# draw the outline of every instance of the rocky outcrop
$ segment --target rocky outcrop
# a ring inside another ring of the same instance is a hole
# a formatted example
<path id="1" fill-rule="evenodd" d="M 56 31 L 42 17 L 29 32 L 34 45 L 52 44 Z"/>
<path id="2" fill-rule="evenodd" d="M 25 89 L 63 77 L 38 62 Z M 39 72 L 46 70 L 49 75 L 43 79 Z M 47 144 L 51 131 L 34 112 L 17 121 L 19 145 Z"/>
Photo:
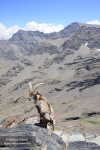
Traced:
<path id="1" fill-rule="evenodd" d="M 100 115 L 100 111 L 87 111 L 83 113 L 78 115 L 74 115 L 71 117 L 69 117 L 65 118 L 65 121 L 71 121 L 75 120 L 84 119 L 92 117 L 99 117 Z M 92 121 L 88 121 L 90 120 L 86 121 L 89 122 L 100 125 L 100 122 Z M 71 107 L 71 106 L 70 105 L 70 107 Z"/>
<path id="2" fill-rule="evenodd" d="M 29 61 L 31 60 L 26 59 L 22 59 L 21 62 L 23 64 L 26 66 L 33 66 L 33 62 Z"/>
<path id="3" fill-rule="evenodd" d="M 45 129 L 43 127 L 39 122 L 39 118 L 37 117 L 31 117 L 27 118 L 20 116 L 16 116 L 12 117 L 3 121 L 2 122 L 2 123 L 6 129 L 2 128 L 0 128 L 0 147 L 1 149 L 5 148 L 8 150 L 9 148 L 12 149 L 16 148 L 18 150 L 21 148 L 24 149 L 30 149 L 30 148 L 39 150 L 45 147 L 45 150 L 68 150 L 66 149 L 71 150 L 91 150 L 91 149 L 95 150 L 95 149 L 99 150 L 100 148 L 100 136 L 92 135 L 84 133 L 84 128 L 86 128 L 82 125 L 76 126 L 71 126 L 65 127 L 61 125 L 56 124 L 55 128 L 56 130 L 52 132 Z"/>
<path id="4" fill-rule="evenodd" d="M 2 122 L 4 128 L 1 128 L 0 131 L 0 149 L 5 148 L 8 150 L 9 148 L 18 150 L 22 148 L 23 149 L 27 149 L 48 150 L 54 149 L 55 150 L 65 150 L 66 146 L 65 142 L 62 139 L 62 138 L 55 134 L 49 131 L 48 130 L 41 127 L 38 127 L 41 125 L 37 122 L 40 120 L 36 117 L 27 119 L 21 116 L 13 116 L 15 117 L 11 117 L 5 121 Z M 42 148 L 45 147 L 45 149 Z M 18 125 L 21 124 L 23 125 Z M 30 123 L 32 124 L 29 124 Z M 34 125 L 35 124 L 37 125 Z M 5 128 L 7 129 L 4 129 Z"/>
<path id="5" fill-rule="evenodd" d="M 10 128 L 15 127 L 19 125 L 24 123 L 25 121 L 25 117 L 23 116 L 13 116 L 9 118 L 3 120 L 1 124 L 3 125 L 3 128 Z"/>
<path id="6" fill-rule="evenodd" d="M 15 128 L 11 128 L 5 129 L 1 128 L 0 131 L 0 149 L 4 149 L 9 150 L 9 147 L 12 150 L 17 149 L 15 150 L 26 149 L 31 149 L 36 150 L 34 149 L 40 150 L 40 149 L 42 150 L 44 146 L 45 148 L 45 150 L 64 150 L 65 146 L 65 143 L 63 142 L 61 137 L 57 136 L 57 135 L 47 131 L 48 130 L 29 124 L 31 125 L 21 125 Z"/>
<path id="7" fill-rule="evenodd" d="M 99 28 L 91 27 L 83 26 L 78 29 L 80 30 L 77 30 L 75 34 L 69 39 L 64 42 L 61 47 L 64 49 L 62 50 L 70 49 L 75 50 L 79 50 L 80 46 L 83 44 L 89 43 L 88 44 L 88 48 L 94 49 L 95 48 L 99 49 L 100 47 L 100 26 Z"/>
<path id="8" fill-rule="evenodd" d="M 79 90 L 80 92 L 87 88 L 89 88 L 95 85 L 96 85 L 100 84 L 100 77 L 99 73 L 100 74 L 99 70 L 100 64 L 100 59 L 99 57 L 95 58 L 97 57 L 88 57 L 82 58 L 82 56 L 80 60 L 80 56 L 77 60 L 76 58 L 72 63 L 66 63 L 65 66 L 69 67 L 73 67 L 74 65 L 76 74 L 74 76 L 74 81 L 71 82 L 66 84 L 65 86 L 69 87 L 70 88 L 66 91 L 74 90 L 73 89 L 79 88 Z M 80 77 L 80 81 L 79 79 Z"/>
<path id="9" fill-rule="evenodd" d="M 16 84 L 10 88 L 9 88 L 8 92 L 9 90 L 9 94 L 10 93 L 21 88 L 26 84 L 28 84 L 28 82 L 32 81 L 37 77 L 31 77 L 33 78 L 28 78 L 24 80 L 23 81 Z"/>
<path id="10" fill-rule="evenodd" d="M 27 54 L 30 55 L 38 55 L 38 54 L 42 55 L 44 53 L 49 53 L 51 55 L 59 53 L 58 52 L 58 47 L 53 45 L 49 43 L 45 43 L 41 42 L 43 43 L 35 44 L 33 49 Z"/>
<path id="11" fill-rule="evenodd" d="M 66 56 L 71 55 L 75 54 L 73 53 L 75 52 L 71 50 L 68 50 L 64 51 L 58 52 L 58 54 L 51 60 L 46 59 L 44 62 L 44 65 L 42 65 L 46 68 L 50 68 L 48 67 L 55 63 L 58 64 L 63 63 L 63 62 L 66 57 Z"/>
<path id="12" fill-rule="evenodd" d="M 66 91 L 72 90 L 76 88 L 80 88 L 79 89 L 80 92 L 85 89 L 95 85 L 100 84 L 100 76 L 96 77 L 98 78 L 92 79 L 88 79 L 81 81 L 74 81 L 67 84 L 65 85 L 72 88 L 70 88 Z"/>
<path id="13" fill-rule="evenodd" d="M 5 85 L 11 81 L 10 79 L 4 78 L 0 78 L 0 87 L 4 86 Z"/>
<path id="14" fill-rule="evenodd" d="M 17 74 L 24 70 L 24 67 L 19 64 L 16 64 L 16 66 L 14 66 L 6 72 L 6 73 L 1 76 L 3 77 L 10 77 L 17 76 Z"/>
<path id="15" fill-rule="evenodd" d="M 68 147 L 68 150 L 99 150 L 100 149 L 100 145 L 99 147 L 98 145 L 94 143 L 84 142 L 85 141 L 79 142 L 80 141 L 76 142 L 71 142 Z"/>

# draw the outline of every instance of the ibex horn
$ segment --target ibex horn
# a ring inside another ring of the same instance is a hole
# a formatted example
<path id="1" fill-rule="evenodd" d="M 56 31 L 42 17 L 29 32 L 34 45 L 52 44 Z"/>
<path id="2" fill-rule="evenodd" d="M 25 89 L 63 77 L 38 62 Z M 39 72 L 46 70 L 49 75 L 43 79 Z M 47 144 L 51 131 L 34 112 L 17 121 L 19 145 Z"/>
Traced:
<path id="1" fill-rule="evenodd" d="M 32 85 L 29 81 L 29 91 L 32 92 L 33 90 Z"/>
<path id="2" fill-rule="evenodd" d="M 38 86 L 43 85 L 44 85 L 44 83 L 40 83 L 38 84 L 34 87 L 33 92 L 35 92 Z"/>

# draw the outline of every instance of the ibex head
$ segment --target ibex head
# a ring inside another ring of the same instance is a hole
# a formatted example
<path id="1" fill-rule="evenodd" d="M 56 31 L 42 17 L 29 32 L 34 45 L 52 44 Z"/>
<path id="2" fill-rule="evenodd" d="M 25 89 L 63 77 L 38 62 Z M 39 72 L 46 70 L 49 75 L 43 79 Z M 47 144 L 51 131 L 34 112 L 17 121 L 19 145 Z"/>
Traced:
<path id="1" fill-rule="evenodd" d="M 35 97 L 37 93 L 36 89 L 39 87 L 37 86 L 44 85 L 44 83 L 40 83 L 38 84 L 33 88 L 31 83 L 29 81 L 29 99 L 30 101 L 33 97 L 34 100 L 34 96 Z"/>

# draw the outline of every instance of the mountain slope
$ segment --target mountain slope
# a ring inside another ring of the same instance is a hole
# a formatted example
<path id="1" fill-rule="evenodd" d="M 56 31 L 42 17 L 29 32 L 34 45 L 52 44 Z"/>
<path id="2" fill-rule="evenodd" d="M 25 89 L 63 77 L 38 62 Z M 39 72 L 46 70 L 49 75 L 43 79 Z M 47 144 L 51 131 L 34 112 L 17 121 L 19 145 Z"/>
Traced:
<path id="1" fill-rule="evenodd" d="M 88 124 L 88 120 L 97 122 L 97 128 L 99 128 L 100 110 L 100 103 L 99 99 L 100 91 L 100 70 L 99 72 L 100 64 L 100 51 L 99 53 L 100 45 L 100 28 L 93 26 L 92 27 L 76 23 L 72 23 L 63 30 L 57 33 L 47 34 L 42 33 L 38 31 L 18 31 L 11 39 L 4 41 L 0 41 L 0 89 L 0 104 L 1 102 L 0 112 L 1 116 L 3 115 L 9 116 L 19 114 L 24 114 L 27 116 L 31 115 L 36 114 L 36 110 L 33 104 L 33 102 L 29 102 L 28 97 L 29 88 L 27 83 L 31 81 L 33 86 L 40 82 L 44 82 L 45 86 L 41 87 L 40 91 L 48 100 L 52 104 L 55 111 L 66 125 L 75 123 L 77 124 L 82 123 L 88 126 L 94 127 L 92 123 Z"/>

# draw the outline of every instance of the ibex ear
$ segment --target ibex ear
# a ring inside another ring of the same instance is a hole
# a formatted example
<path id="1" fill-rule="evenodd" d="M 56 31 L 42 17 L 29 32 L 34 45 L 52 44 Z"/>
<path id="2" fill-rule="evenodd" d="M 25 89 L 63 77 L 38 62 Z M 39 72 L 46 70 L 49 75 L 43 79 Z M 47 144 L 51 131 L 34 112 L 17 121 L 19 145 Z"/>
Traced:
<path id="1" fill-rule="evenodd" d="M 32 92 L 33 88 L 32 90 L 32 85 L 29 81 L 29 92 Z"/>

